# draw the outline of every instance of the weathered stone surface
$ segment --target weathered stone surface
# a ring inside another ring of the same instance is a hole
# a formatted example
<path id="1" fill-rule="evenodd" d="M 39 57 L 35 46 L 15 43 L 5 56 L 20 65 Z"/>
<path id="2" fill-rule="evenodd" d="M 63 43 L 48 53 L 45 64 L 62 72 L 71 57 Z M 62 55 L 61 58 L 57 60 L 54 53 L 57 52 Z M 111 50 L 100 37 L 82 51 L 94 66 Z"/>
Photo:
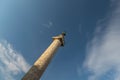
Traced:
<path id="1" fill-rule="evenodd" d="M 64 40 L 63 42 L 64 38 L 64 35 L 61 34 L 61 35 L 54 37 L 53 38 L 53 42 L 51 44 L 45 51 L 38 59 L 31 68 L 22 79 L 23 80 L 39 80 L 43 73 L 47 67 L 52 58 L 59 47 L 64 45 Z"/>

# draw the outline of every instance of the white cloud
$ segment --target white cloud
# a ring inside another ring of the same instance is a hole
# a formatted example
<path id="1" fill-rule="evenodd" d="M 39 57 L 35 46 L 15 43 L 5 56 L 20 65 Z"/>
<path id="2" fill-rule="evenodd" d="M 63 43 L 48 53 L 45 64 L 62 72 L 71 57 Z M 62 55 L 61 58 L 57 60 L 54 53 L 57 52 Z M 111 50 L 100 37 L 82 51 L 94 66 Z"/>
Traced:
<path id="1" fill-rule="evenodd" d="M 92 41 L 88 44 L 87 51 L 87 55 L 86 59 L 84 63 L 84 67 L 87 68 L 89 68 L 87 69 L 93 72 L 91 73 L 93 74 L 89 75 L 89 80 L 99 80 L 101 77 L 102 76 L 106 75 L 108 71 L 111 71 L 111 72 L 110 76 L 108 75 L 110 77 L 106 77 L 106 79 L 104 80 L 110 80 L 110 78 L 115 78 L 111 80 L 120 80 L 120 1 L 117 0 L 113 1 L 117 3 L 114 3 L 115 6 L 111 12 L 111 17 L 110 15 L 109 20 L 105 21 L 106 25 L 106 27 L 105 31 L 100 31 L 100 26 L 98 27 L 99 31 L 97 30 L 95 34 L 95 36 Z M 102 35 L 98 35 L 101 33 L 102 33 Z M 110 70 L 114 70 L 112 71 Z"/>
<path id="2" fill-rule="evenodd" d="M 21 72 L 25 72 L 23 73 L 27 72 L 30 67 L 30 66 L 26 61 L 23 56 L 12 48 L 11 44 L 10 44 L 6 41 L 1 41 L 0 44 L 0 76 L 1 76 L 3 80 L 16 80 L 15 76 L 19 75 Z"/>

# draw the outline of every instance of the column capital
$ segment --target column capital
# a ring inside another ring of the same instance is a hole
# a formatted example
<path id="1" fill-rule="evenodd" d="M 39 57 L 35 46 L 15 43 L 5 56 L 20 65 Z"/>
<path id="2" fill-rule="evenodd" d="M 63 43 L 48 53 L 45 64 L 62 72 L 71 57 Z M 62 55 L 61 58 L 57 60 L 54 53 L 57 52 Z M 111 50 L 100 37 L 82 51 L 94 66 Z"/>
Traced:
<path id="1" fill-rule="evenodd" d="M 67 34 L 64 32 L 63 31 L 60 35 L 52 37 L 54 41 L 55 40 L 57 39 L 60 40 L 61 44 L 61 46 L 64 46 L 65 43 L 64 36 Z"/>

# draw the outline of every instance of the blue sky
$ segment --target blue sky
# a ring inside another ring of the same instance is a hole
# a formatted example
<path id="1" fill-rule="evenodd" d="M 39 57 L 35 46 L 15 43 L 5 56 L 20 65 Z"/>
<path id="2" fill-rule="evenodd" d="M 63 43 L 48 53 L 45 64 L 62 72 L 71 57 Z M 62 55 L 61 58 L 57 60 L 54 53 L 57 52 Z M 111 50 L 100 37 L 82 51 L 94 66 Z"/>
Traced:
<path id="1" fill-rule="evenodd" d="M 42 80 L 120 80 L 120 58 L 119 60 L 120 52 L 120 42 L 119 44 L 120 38 L 120 1 L 118 0 L 0 0 L 0 80 L 20 80 L 25 74 L 35 61 L 50 44 L 52 41 L 52 37 L 59 34 L 64 31 L 67 33 L 65 40 L 65 47 L 60 47 L 41 79 Z"/>

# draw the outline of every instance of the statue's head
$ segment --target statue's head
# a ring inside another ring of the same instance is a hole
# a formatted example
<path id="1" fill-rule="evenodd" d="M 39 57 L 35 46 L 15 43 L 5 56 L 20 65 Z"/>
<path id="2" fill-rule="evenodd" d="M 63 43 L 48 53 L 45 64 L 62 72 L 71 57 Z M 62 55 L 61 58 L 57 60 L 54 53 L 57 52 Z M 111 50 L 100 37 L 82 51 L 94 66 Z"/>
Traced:
<path id="1" fill-rule="evenodd" d="M 66 36 L 66 33 L 64 32 L 62 32 L 62 35 Z"/>

